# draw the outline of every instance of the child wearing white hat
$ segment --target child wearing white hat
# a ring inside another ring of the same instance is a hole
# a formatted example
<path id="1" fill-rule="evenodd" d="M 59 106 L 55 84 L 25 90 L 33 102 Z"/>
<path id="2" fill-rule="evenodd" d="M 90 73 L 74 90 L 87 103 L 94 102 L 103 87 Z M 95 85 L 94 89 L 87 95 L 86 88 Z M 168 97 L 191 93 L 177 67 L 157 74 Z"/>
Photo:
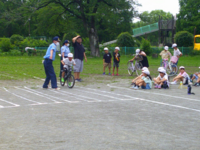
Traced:
<path id="1" fill-rule="evenodd" d="M 173 84 L 177 84 L 178 81 L 181 81 L 185 84 L 189 84 L 188 83 L 190 79 L 189 75 L 185 72 L 185 68 L 186 67 L 182 66 L 179 68 L 180 72 L 173 80 L 174 81 L 170 83 Z"/>
<path id="2" fill-rule="evenodd" d="M 178 48 L 176 43 L 174 43 L 173 45 L 172 43 L 172 47 L 174 50 L 174 55 L 172 56 L 177 56 L 175 57 L 179 58 L 183 55 L 182 54 Z M 176 63 L 177 66 L 178 62 L 178 60 Z"/>
<path id="3" fill-rule="evenodd" d="M 147 70 L 144 70 L 142 71 L 143 75 L 141 79 L 136 81 L 136 86 L 135 87 L 131 87 L 134 88 L 135 90 L 139 89 L 140 86 L 142 89 L 151 89 L 152 87 L 152 79 L 150 75 L 150 71 L 146 69 Z"/>
<path id="4" fill-rule="evenodd" d="M 143 75 L 143 72 L 142 74 L 132 80 L 132 84 L 130 85 L 133 85 L 134 88 L 136 84 L 136 81 L 141 79 Z M 147 70 L 149 71 L 150 70 L 146 67 L 144 67 L 143 66 L 142 71 Z"/>
<path id="5" fill-rule="evenodd" d="M 156 88 L 161 89 L 161 87 L 166 88 L 170 87 L 169 86 L 169 83 L 168 76 L 165 69 L 163 67 L 159 67 L 158 70 L 159 74 L 158 77 L 153 79 L 153 80 L 155 84 L 155 88 L 158 89 Z"/>
<path id="6" fill-rule="evenodd" d="M 113 53 L 113 60 L 114 58 L 113 67 L 113 74 L 112 74 L 114 77 L 115 68 L 115 66 L 117 71 L 116 75 L 118 76 L 119 75 L 118 72 L 119 65 L 120 59 L 120 53 L 119 55 L 120 48 L 119 47 L 115 47 L 115 51 Z"/>
<path id="7" fill-rule="evenodd" d="M 134 61 L 136 58 L 141 57 L 142 57 L 142 60 L 139 62 L 141 62 L 143 67 L 145 67 L 149 68 L 149 66 L 148 59 L 146 54 L 143 50 L 139 49 L 136 49 L 136 56 L 132 59 L 129 61 Z"/>
<path id="8" fill-rule="evenodd" d="M 171 54 L 168 50 L 170 49 L 168 48 L 170 47 L 166 46 L 165 45 L 164 50 L 160 53 L 160 57 L 161 56 L 163 60 L 166 60 L 170 59 L 171 55 Z"/>
<path id="9" fill-rule="evenodd" d="M 72 53 L 68 53 L 68 58 L 63 58 L 63 60 L 61 60 L 61 62 L 63 65 L 63 69 L 61 81 L 64 82 L 64 80 L 65 72 L 69 69 L 68 66 L 72 66 L 71 67 L 76 65 L 76 64 L 73 58 L 73 54 Z"/>
<path id="10" fill-rule="evenodd" d="M 109 50 L 106 46 L 104 49 L 104 51 L 105 53 L 103 57 L 103 75 L 105 75 L 105 68 L 108 67 L 109 69 L 109 75 L 111 75 L 110 71 L 111 73 L 111 69 L 112 57 L 111 53 L 109 53 Z"/>

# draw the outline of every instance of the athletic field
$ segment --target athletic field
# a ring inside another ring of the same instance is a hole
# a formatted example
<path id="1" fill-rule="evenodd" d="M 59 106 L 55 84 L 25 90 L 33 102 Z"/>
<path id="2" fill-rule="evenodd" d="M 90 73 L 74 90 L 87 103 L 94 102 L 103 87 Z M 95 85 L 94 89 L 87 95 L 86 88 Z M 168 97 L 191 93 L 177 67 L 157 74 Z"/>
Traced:
<path id="1" fill-rule="evenodd" d="M 62 150 L 97 150 L 136 149 L 140 150 L 149 149 L 157 149 L 196 150 L 200 148 L 200 126 L 200 107 L 199 88 L 195 87 L 191 90 L 197 95 L 187 95 L 187 88 L 179 89 L 177 84 L 166 90 L 137 90 L 130 89 L 130 80 L 124 79 L 119 79 L 115 82 L 90 84 L 83 86 L 83 83 L 77 83 L 73 89 L 69 89 L 64 87 L 57 91 L 52 89 L 45 90 L 41 88 L 43 81 L 39 77 L 32 82 L 12 82 L 1 81 L 0 93 L 0 149 L 5 150 Z"/>

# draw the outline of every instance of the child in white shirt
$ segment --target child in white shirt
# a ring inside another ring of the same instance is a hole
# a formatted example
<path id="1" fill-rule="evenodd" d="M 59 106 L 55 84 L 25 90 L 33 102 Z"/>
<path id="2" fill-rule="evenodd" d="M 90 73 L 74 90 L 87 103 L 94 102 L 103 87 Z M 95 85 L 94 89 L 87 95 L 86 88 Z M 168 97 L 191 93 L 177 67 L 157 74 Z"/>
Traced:
<path id="1" fill-rule="evenodd" d="M 170 83 L 173 84 L 177 84 L 177 81 L 182 81 L 182 82 L 187 79 L 188 81 L 190 79 L 189 75 L 185 72 L 185 68 L 186 67 L 182 66 L 178 69 L 180 69 L 180 73 L 172 80 L 174 81 Z"/>
<path id="2" fill-rule="evenodd" d="M 73 58 L 73 54 L 71 53 L 69 53 L 67 58 L 63 58 L 63 60 L 61 60 L 61 62 L 63 65 L 64 72 L 63 70 L 62 74 L 62 78 L 61 81 L 64 82 L 64 79 L 65 73 L 69 68 L 70 65 L 71 67 L 76 65 L 76 64 Z"/>
<path id="3" fill-rule="evenodd" d="M 163 67 L 159 67 L 158 70 L 159 74 L 158 77 L 153 79 L 155 84 L 155 88 L 161 89 L 161 87 L 166 88 L 170 87 L 169 86 L 169 83 L 168 76 L 165 69 Z"/>

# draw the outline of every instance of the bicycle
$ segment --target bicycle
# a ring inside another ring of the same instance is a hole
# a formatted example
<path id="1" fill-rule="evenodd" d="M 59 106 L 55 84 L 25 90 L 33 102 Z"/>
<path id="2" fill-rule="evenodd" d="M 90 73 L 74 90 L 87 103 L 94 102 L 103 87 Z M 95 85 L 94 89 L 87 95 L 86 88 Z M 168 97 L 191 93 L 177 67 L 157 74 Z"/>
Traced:
<path id="1" fill-rule="evenodd" d="M 178 66 L 176 65 L 177 59 L 177 57 L 176 59 L 173 55 L 170 60 L 169 62 L 167 59 L 164 59 L 161 64 L 162 68 L 163 66 L 166 71 L 168 75 L 169 76 L 173 76 L 177 74 L 178 70 Z"/>
<path id="2" fill-rule="evenodd" d="M 135 59 L 135 63 L 134 61 L 128 61 L 127 65 L 128 67 L 128 73 L 129 75 L 133 75 L 134 72 L 136 72 L 136 75 L 139 76 L 142 72 L 143 65 L 142 64 L 140 61 L 142 60 L 142 57 L 136 57 Z"/>
<path id="3" fill-rule="evenodd" d="M 61 81 L 62 77 L 60 77 L 60 82 L 61 86 L 64 86 L 66 81 L 67 81 L 67 84 L 68 88 L 73 88 L 75 84 L 75 79 L 73 75 L 72 74 L 72 67 L 68 65 L 68 69 L 62 71 L 62 72 L 65 71 L 64 82 Z"/>

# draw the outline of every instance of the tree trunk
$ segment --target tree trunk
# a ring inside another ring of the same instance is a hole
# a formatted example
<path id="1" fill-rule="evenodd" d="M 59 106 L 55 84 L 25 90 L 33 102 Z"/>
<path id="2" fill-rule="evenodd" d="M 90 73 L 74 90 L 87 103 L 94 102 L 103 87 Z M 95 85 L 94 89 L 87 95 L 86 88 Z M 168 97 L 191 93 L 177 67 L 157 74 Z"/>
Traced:
<path id="1" fill-rule="evenodd" d="M 90 42 L 91 56 L 95 56 L 98 57 L 100 56 L 99 45 L 99 39 L 98 41 L 97 31 L 94 29 L 92 27 L 89 31 L 89 38 Z"/>

